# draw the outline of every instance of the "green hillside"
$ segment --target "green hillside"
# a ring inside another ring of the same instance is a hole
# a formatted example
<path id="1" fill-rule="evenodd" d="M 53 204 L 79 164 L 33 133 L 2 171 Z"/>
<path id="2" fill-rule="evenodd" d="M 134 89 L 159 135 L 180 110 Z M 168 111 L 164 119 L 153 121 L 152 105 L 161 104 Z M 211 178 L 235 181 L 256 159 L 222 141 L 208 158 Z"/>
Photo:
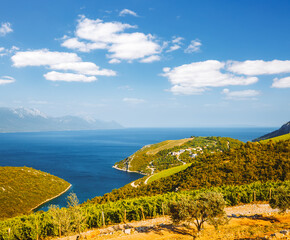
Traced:
<path id="1" fill-rule="evenodd" d="M 115 164 L 114 167 L 119 169 L 138 172 L 144 174 L 150 175 L 154 173 L 160 172 L 160 171 L 192 162 L 196 156 L 203 154 L 215 153 L 224 151 L 230 148 L 235 148 L 243 144 L 241 141 L 229 138 L 221 137 L 192 137 L 184 139 L 176 140 L 169 140 L 158 143 L 145 146 L 127 158 Z"/>
<path id="2" fill-rule="evenodd" d="M 101 197 L 95 197 L 92 201 L 96 203 L 104 203 L 108 201 L 115 201 L 121 199 L 132 198 L 142 196 L 150 196 L 163 193 L 184 190 L 201 189 L 199 188 L 226 185 L 235 185 L 246 184 L 257 181 L 281 181 L 290 180 L 290 140 L 280 141 L 275 143 L 271 142 L 263 144 L 248 142 L 235 149 L 230 149 L 214 154 L 202 154 L 195 158 L 191 165 L 184 170 L 170 176 L 158 179 L 146 185 L 143 184 L 136 188 L 129 185 L 114 190 L 110 193 L 108 193 Z"/>
<path id="3" fill-rule="evenodd" d="M 168 169 L 162 171 L 155 174 L 151 176 L 150 176 L 147 182 L 148 184 L 159 179 L 163 178 L 168 177 L 181 171 L 184 170 L 192 164 L 184 164 L 186 165 L 182 165 Z"/>
<path id="4" fill-rule="evenodd" d="M 70 185 L 69 183 L 64 180 L 50 174 L 30 168 L 26 167 L 0 167 L 0 219 L 12 217 L 14 216 L 31 212 L 32 209 L 36 207 L 43 202 L 51 198 L 52 198 L 66 190 Z"/>
<path id="5" fill-rule="evenodd" d="M 260 143 L 266 143 L 270 141 L 270 140 L 274 142 L 280 141 L 284 141 L 290 139 L 290 133 L 286 134 L 272 138 L 265 140 L 261 140 Z"/>
<path id="6" fill-rule="evenodd" d="M 240 204 L 251 203 L 257 201 L 268 201 L 271 196 L 275 195 L 275 191 L 281 186 L 290 187 L 290 181 L 278 182 L 269 181 L 264 183 L 256 182 L 249 184 L 236 186 L 224 185 L 219 187 L 207 188 L 192 191 L 172 192 L 165 194 L 153 196 L 147 196 L 123 200 L 101 204 L 86 203 L 81 206 L 51 210 L 47 212 L 32 214 L 31 215 L 12 218 L 4 221 L 0 221 L 0 240 L 11 239 L 57 239 L 71 239 L 74 231 L 76 235 L 78 227 L 83 231 L 96 228 L 101 228 L 105 225 L 109 225 L 121 223 L 127 223 L 131 221 L 139 221 L 147 218 L 151 219 L 160 216 L 169 214 L 168 204 L 173 200 L 178 200 L 186 195 L 194 197 L 205 192 L 212 191 L 221 193 L 228 205 L 232 206 Z M 76 213 L 81 217 L 82 221 L 73 220 L 68 222 L 67 220 L 76 219 Z M 83 236 L 79 239 L 87 238 Z M 126 237 L 121 239 L 127 239 Z"/>

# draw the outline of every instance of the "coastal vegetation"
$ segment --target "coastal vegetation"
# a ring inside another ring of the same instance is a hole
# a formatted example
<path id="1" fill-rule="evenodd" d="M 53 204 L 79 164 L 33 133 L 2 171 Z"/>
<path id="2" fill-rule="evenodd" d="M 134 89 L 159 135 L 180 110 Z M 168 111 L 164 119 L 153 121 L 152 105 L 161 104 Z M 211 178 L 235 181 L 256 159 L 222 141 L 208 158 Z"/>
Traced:
<path id="1" fill-rule="evenodd" d="M 7 219 L 0 221 L 0 240 L 9 239 L 43 239 L 49 237 L 59 237 L 73 233 L 79 234 L 83 231 L 108 225 L 143 220 L 160 216 L 171 215 L 174 222 L 185 221 L 190 223 L 198 219 L 197 227 L 199 231 L 205 221 L 217 227 L 227 221 L 223 211 L 224 205 L 233 206 L 246 203 L 269 202 L 272 207 L 279 208 L 282 212 L 289 208 L 290 168 L 290 139 L 276 142 L 272 141 L 261 143 L 244 143 L 237 141 L 230 142 L 228 138 L 196 138 L 197 142 L 193 143 L 194 137 L 178 146 L 154 152 L 154 156 L 161 154 L 168 155 L 173 152 L 181 151 L 178 159 L 185 162 L 175 167 L 167 169 L 150 176 L 147 183 L 142 182 L 134 187 L 130 184 L 99 197 L 94 198 L 80 205 L 74 193 L 69 196 L 67 209 L 56 206 L 50 206 L 49 211 L 30 214 Z M 214 199 L 221 199 L 218 212 L 212 212 L 212 217 L 209 216 L 212 204 L 207 204 Z M 193 158 L 187 155 L 181 155 L 187 153 L 186 149 L 200 148 L 204 151 Z M 34 169 L 26 168 L 26 172 L 30 172 Z M 162 144 L 154 149 L 162 149 Z M 214 193 L 219 197 L 211 198 Z M 206 143 L 201 147 L 201 142 Z M 203 203 L 207 208 L 202 207 Z"/>
<path id="2" fill-rule="evenodd" d="M 275 137 L 264 140 L 261 140 L 260 143 L 266 143 L 270 141 L 276 142 L 280 141 L 284 141 L 290 139 L 290 133 L 289 133 L 287 134 L 286 134 Z"/>
<path id="3" fill-rule="evenodd" d="M 192 136 L 191 138 L 176 140 L 169 140 L 162 142 L 145 146 L 127 158 L 115 164 L 114 167 L 122 170 L 138 172 L 144 174 L 150 175 L 161 171 L 170 168 L 184 164 L 193 162 L 195 157 L 204 154 L 213 154 L 217 152 L 225 151 L 229 149 L 233 149 L 243 144 L 241 141 L 235 139 L 223 137 L 198 137 Z"/>
<path id="4" fill-rule="evenodd" d="M 268 201 L 276 195 L 276 190 L 281 186 L 286 187 L 290 187 L 290 181 L 269 181 L 264 183 L 258 182 L 236 186 L 232 185 L 224 185 L 217 187 L 202 188 L 197 190 L 174 192 L 153 196 L 148 196 L 129 199 L 125 199 L 114 202 L 108 202 L 104 204 L 96 204 L 89 202 L 80 206 L 75 200 L 70 200 L 67 208 L 60 208 L 56 206 L 52 206 L 50 210 L 46 212 L 38 212 L 33 214 L 20 216 L 8 219 L 0 222 L 0 239 L 43 239 L 50 236 L 51 237 L 62 236 L 71 232 L 77 232 L 117 223 L 126 223 L 133 220 L 137 221 L 169 214 L 169 205 L 172 201 L 177 202 L 185 198 L 197 198 L 204 193 L 215 192 L 222 194 L 225 202 L 228 206 L 232 206 L 243 203 L 250 203 L 260 201 Z M 73 199 L 76 197 L 72 195 Z"/>
<path id="5" fill-rule="evenodd" d="M 221 193 L 211 192 L 205 192 L 207 193 L 202 193 L 194 198 L 186 196 L 187 197 L 183 197 L 177 201 L 173 201 L 168 204 L 169 210 L 169 214 L 171 217 L 173 223 L 180 223 L 181 221 L 185 222 L 192 223 L 196 226 L 198 233 L 203 228 L 205 221 L 212 225 L 217 229 L 219 225 L 223 225 L 229 222 L 225 211 L 224 210 L 226 203 Z"/>
<path id="6" fill-rule="evenodd" d="M 149 177 L 147 183 L 150 183 L 159 179 L 167 177 L 177 173 L 184 170 L 191 165 L 190 163 L 188 164 L 186 164 L 175 167 L 170 168 L 157 173 Z"/>
<path id="7" fill-rule="evenodd" d="M 13 217 L 22 214 L 30 213 L 33 209 L 49 199 L 53 198 L 63 192 L 70 187 L 70 184 L 64 180 L 52 175 L 32 168 L 26 167 L 0 167 L 0 219 L 3 219 Z"/>
<path id="8" fill-rule="evenodd" d="M 220 186 L 225 184 L 230 185 L 235 185 L 246 184 L 257 181 L 265 182 L 269 180 L 276 181 L 285 181 L 290 179 L 290 140 L 275 142 L 271 142 L 263 144 L 250 142 L 240 145 L 240 147 L 233 149 L 231 148 L 225 151 L 214 154 L 202 154 L 196 157 L 190 166 L 184 170 L 172 175 L 135 188 L 130 185 L 126 185 L 123 187 L 115 190 L 100 197 L 96 197 L 90 201 L 97 204 L 129 198 L 134 198 L 140 196 L 151 196 L 164 193 L 184 190 L 197 189 L 204 187 Z"/>

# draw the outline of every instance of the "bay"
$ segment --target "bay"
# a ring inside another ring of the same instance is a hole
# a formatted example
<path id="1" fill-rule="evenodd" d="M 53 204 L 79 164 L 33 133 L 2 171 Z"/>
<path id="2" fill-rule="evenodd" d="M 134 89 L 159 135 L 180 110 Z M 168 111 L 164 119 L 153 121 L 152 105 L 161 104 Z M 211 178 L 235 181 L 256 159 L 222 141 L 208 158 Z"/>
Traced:
<path id="1" fill-rule="evenodd" d="M 192 136 L 212 136 L 231 137 L 246 142 L 263 135 L 274 130 L 274 128 L 133 128 L 126 129 L 84 131 L 52 132 L 18 133 L 4 133 L 0 134 L 0 166 L 25 166 L 34 168 L 57 176 L 64 179 L 72 184 L 72 188 L 68 192 L 53 200 L 41 206 L 38 210 L 46 210 L 50 204 L 55 204 L 62 207 L 66 205 L 66 198 L 70 192 L 76 193 L 81 203 L 96 196 L 99 196 L 111 191 L 139 178 L 143 176 L 136 173 L 129 173 L 117 170 L 112 168 L 115 162 L 119 161 L 129 156 L 145 145 L 159 142 L 170 139 L 177 139 L 186 138 Z"/>

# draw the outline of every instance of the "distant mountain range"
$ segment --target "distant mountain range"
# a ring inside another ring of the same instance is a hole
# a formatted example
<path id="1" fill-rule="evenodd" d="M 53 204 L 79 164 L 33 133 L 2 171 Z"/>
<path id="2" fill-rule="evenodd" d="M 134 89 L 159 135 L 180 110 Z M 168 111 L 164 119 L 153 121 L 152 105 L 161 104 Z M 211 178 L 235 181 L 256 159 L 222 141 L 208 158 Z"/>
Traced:
<path id="1" fill-rule="evenodd" d="M 37 109 L 23 108 L 0 108 L 0 132 L 27 132 L 50 131 L 58 131 L 81 130 L 111 129 L 123 128 L 122 126 L 116 122 L 112 121 L 108 122 L 90 118 L 84 118 L 75 116 L 53 117 L 49 117 L 44 114 Z"/>
<path id="2" fill-rule="evenodd" d="M 281 128 L 272 132 L 260 137 L 253 140 L 253 142 L 258 141 L 265 140 L 271 138 L 272 138 L 283 135 L 290 133 L 290 121 L 286 123 L 281 127 Z"/>

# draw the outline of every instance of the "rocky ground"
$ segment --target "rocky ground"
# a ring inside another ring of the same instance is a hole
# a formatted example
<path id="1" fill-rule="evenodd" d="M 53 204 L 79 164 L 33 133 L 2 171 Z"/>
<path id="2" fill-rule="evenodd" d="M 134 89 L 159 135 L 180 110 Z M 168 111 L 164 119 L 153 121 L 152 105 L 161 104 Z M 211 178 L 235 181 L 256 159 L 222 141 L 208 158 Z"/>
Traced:
<path id="1" fill-rule="evenodd" d="M 124 240 L 122 239 L 135 240 L 182 240 L 193 239 L 193 235 L 198 239 L 202 240 L 211 239 L 238 239 L 242 240 L 261 239 L 290 239 L 290 212 L 280 215 L 277 209 L 271 209 L 268 204 L 252 204 L 250 205 L 244 205 L 226 208 L 226 212 L 230 220 L 229 224 L 221 227 L 219 230 L 215 230 L 212 226 L 205 225 L 205 229 L 198 234 L 195 231 L 193 225 L 189 228 L 182 225 L 173 225 L 169 217 L 168 216 L 136 222 L 132 222 L 125 224 L 121 224 L 110 226 L 103 228 L 89 231 L 82 234 L 82 238 L 93 240 L 103 240 L 107 239 L 114 240 Z M 77 235 L 63 238 L 61 240 L 73 240 L 77 238 Z"/>

